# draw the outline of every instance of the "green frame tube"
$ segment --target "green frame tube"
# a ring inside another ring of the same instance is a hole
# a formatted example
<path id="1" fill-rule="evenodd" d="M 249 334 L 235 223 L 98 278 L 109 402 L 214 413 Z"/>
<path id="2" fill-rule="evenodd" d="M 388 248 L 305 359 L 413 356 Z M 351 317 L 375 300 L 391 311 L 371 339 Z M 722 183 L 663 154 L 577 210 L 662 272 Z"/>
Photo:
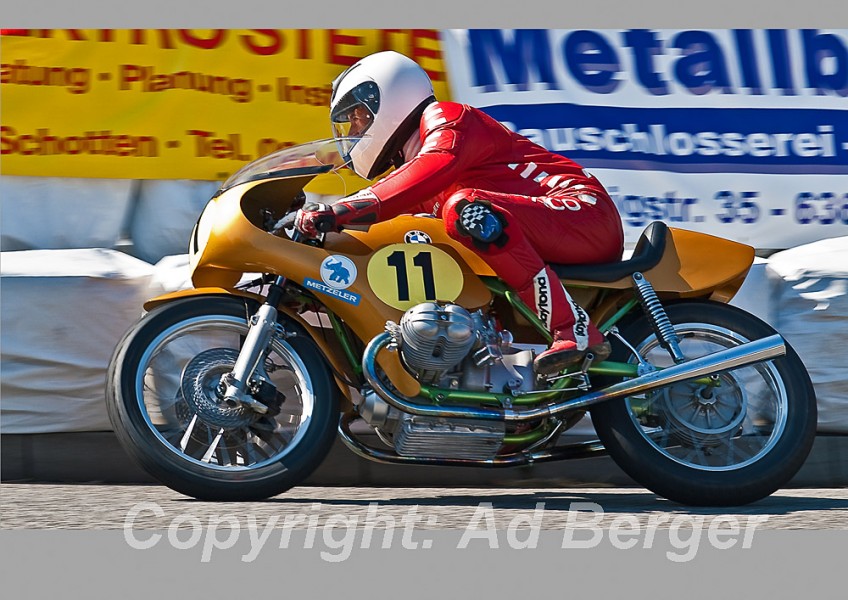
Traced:
<path id="1" fill-rule="evenodd" d="M 327 310 L 327 314 L 334 332 L 339 341 L 341 346 L 357 377 L 361 380 L 363 371 L 362 370 L 361 359 L 357 360 L 356 354 L 353 349 L 353 345 L 347 331 L 338 317 L 331 311 Z"/>
<path id="2" fill-rule="evenodd" d="M 488 277 L 481 278 L 490 291 L 498 295 L 504 296 L 513 308 L 529 321 L 532 326 L 550 343 L 552 339 L 551 333 L 547 330 L 542 322 L 531 308 L 527 304 L 522 301 L 515 291 L 510 288 L 502 281 L 496 278 Z M 615 325 L 639 303 L 638 299 L 634 297 L 623 306 L 611 317 L 598 328 L 602 333 L 606 333 Z"/>
<path id="3" fill-rule="evenodd" d="M 573 379 L 566 377 L 555 382 L 549 390 L 528 393 L 519 397 L 508 393 L 499 393 L 445 389 L 422 385 L 419 397 L 437 404 L 446 403 L 497 404 L 503 406 L 514 406 L 533 405 L 555 399 L 567 392 L 566 388 L 573 383 Z M 553 339 L 542 322 L 529 306 L 520 299 L 517 294 L 498 278 L 490 277 L 482 277 L 483 282 L 493 293 L 503 296 L 549 343 Z M 339 318 L 332 311 L 327 310 L 326 314 L 348 360 L 357 376 L 361 378 L 362 374 L 361 360 L 357 358 L 348 332 Z M 638 378 L 638 364 L 604 361 L 590 366 L 587 373 L 591 376 L 623 378 Z M 524 444 L 531 443 L 540 439 L 549 432 L 549 425 L 545 423 L 539 427 L 523 434 L 507 435 L 504 439 L 505 444 Z M 640 302 L 634 297 L 598 328 L 604 333 L 607 332 Z M 694 382 L 715 386 L 721 384 L 706 378 L 700 378 Z"/>
<path id="4" fill-rule="evenodd" d="M 532 405 L 554 399 L 562 395 L 572 382 L 572 378 L 565 378 L 557 381 L 550 390 L 542 391 L 524 396 L 515 396 L 511 394 L 443 389 L 422 385 L 420 396 L 436 403 L 471 403 L 478 404 L 493 403 L 503 405 Z M 515 292 L 499 279 L 492 277 L 482 277 L 483 283 L 495 294 L 505 297 L 512 307 L 530 322 L 532 326 L 550 342 L 552 337 L 534 311 L 521 300 Z M 589 367 L 588 372 L 590 376 L 634 378 L 638 376 L 638 365 L 611 361 L 605 361 Z M 602 331 L 606 332 L 639 303 L 635 298 L 628 302 L 603 324 Z"/>
<path id="5" fill-rule="evenodd" d="M 420 397 L 436 403 L 464 403 L 481 404 L 492 403 L 502 405 L 532 405 L 555 399 L 562 395 L 573 382 L 572 378 L 563 378 L 554 383 L 551 389 L 521 396 L 505 393 L 453 390 L 421 385 Z M 492 277 L 482 277 L 483 282 L 493 293 L 505 297 L 512 307 L 531 323 L 534 328 L 550 342 L 552 337 L 536 314 L 500 279 Z M 347 330 L 337 315 L 328 309 L 326 314 L 348 360 L 357 376 L 361 378 L 362 372 L 361 362 L 357 357 Z M 591 366 L 588 371 L 590 376 L 625 378 L 638 377 L 638 365 L 611 361 L 605 361 Z M 605 333 L 639 303 L 635 298 L 628 302 L 599 328 Z M 521 436 L 529 436 L 533 432 L 529 432 Z M 521 443 L 517 436 L 515 443 Z"/>
<path id="6" fill-rule="evenodd" d="M 639 303 L 638 299 L 634 297 L 623 306 L 611 317 L 598 328 L 602 333 L 606 333 L 614 326 Z"/>
<path id="7" fill-rule="evenodd" d="M 524 445 L 538 441 L 551 432 L 551 424 L 547 421 L 535 429 L 519 434 L 506 434 L 503 439 L 503 444 Z"/>
<path id="8" fill-rule="evenodd" d="M 517 293 L 508 286 L 500 279 L 492 277 L 482 277 L 484 284 L 488 287 L 490 291 L 497 295 L 504 296 L 511 306 L 523 316 L 545 339 L 550 344 L 553 340 L 550 333 L 539 318 L 531 308 L 518 297 Z"/>
<path id="9" fill-rule="evenodd" d="M 573 383 L 572 378 L 563 378 L 555 382 L 551 389 L 528 394 L 524 396 L 517 396 L 507 393 L 500 393 L 444 389 L 421 385 L 420 396 L 437 404 L 444 403 L 466 403 L 481 404 L 492 403 L 502 405 L 532 405 L 555 399 L 562 395 L 567 387 Z M 588 372 L 590 376 L 630 378 L 638 377 L 638 365 L 610 361 L 606 361 L 589 367 Z"/>

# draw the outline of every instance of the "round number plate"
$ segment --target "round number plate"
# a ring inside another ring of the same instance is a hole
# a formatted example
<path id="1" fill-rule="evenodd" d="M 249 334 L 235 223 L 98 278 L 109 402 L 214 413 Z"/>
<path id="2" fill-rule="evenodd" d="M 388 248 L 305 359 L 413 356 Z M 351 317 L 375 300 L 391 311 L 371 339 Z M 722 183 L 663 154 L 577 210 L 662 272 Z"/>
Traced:
<path id="1" fill-rule="evenodd" d="M 424 244 L 394 244 L 381 249 L 373 255 L 368 264 L 367 271 L 368 282 L 377 297 L 384 303 L 397 309 L 405 310 L 425 301 L 454 301 L 460 294 L 463 287 L 463 275 L 459 264 L 448 254 L 435 246 Z"/>

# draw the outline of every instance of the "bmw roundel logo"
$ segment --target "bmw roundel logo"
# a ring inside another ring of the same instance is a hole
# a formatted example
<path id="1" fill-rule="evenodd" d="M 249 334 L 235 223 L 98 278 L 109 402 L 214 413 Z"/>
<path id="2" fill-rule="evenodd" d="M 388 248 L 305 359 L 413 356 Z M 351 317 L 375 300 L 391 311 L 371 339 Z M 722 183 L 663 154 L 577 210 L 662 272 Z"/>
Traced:
<path id="1" fill-rule="evenodd" d="M 404 239 L 405 243 L 412 244 L 431 244 L 432 240 L 428 234 L 422 231 L 417 230 L 413 230 L 406 233 Z"/>

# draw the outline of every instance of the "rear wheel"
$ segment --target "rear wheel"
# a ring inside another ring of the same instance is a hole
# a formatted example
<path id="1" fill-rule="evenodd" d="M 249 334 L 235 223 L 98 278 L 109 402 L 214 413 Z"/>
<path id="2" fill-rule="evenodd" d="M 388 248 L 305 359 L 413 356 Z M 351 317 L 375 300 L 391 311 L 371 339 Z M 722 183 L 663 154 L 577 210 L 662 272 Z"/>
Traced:
<path id="1" fill-rule="evenodd" d="M 267 356 L 257 370 L 267 382 L 254 396 L 270 407 L 264 416 L 245 406 L 231 407 L 221 400 L 220 378 L 231 371 L 248 330 L 247 318 L 258 307 L 240 299 L 221 296 L 194 298 L 171 303 L 150 312 L 123 338 L 110 364 L 107 397 L 110 418 L 123 447 L 148 472 L 170 488 L 193 497 L 208 500 L 256 500 L 280 494 L 305 479 L 323 461 L 334 439 L 339 411 L 338 390 L 323 357 L 309 337 L 297 324 L 280 320 L 287 331 L 297 334 L 285 339 L 275 338 Z"/>
<path id="2" fill-rule="evenodd" d="M 813 443 L 816 426 L 816 399 L 806 368 L 788 343 L 785 357 L 722 373 L 697 381 L 685 381 L 653 392 L 601 404 L 591 410 L 595 431 L 617 464 L 635 480 L 660 495 L 683 504 L 711 506 L 743 505 L 765 497 L 787 483 L 803 464 Z M 775 334 L 773 328 L 751 315 L 732 306 L 709 302 L 685 302 L 667 306 L 666 311 L 680 339 L 681 351 L 689 360 Z M 667 367 L 675 364 L 659 343 L 647 319 L 642 317 L 621 328 L 621 334 L 655 367 Z M 635 356 L 616 340 L 612 360 L 637 362 Z"/>

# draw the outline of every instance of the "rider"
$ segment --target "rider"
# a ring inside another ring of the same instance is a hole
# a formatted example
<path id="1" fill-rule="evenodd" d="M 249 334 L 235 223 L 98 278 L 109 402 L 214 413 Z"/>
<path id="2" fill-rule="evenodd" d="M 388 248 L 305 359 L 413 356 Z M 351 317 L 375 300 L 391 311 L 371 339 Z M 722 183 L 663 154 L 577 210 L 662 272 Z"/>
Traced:
<path id="1" fill-rule="evenodd" d="M 309 237 L 347 225 L 366 225 L 405 213 L 431 212 L 443 219 L 448 235 L 480 255 L 540 318 L 554 337 L 551 346 L 533 361 L 536 373 L 553 374 L 582 361 L 588 350 L 600 361 L 610 354 L 610 346 L 579 305 L 571 298 L 548 263 L 600 263 L 620 260 L 623 248 L 623 228 L 617 209 L 600 182 L 573 161 L 552 152 L 511 131 L 480 110 L 463 104 L 436 101 L 429 76 L 417 63 L 399 53 L 386 51 L 367 56 L 342 73 L 333 83 L 330 110 L 335 135 L 356 174 L 371 180 L 393 166 L 397 169 L 370 186 L 331 205 L 310 203 L 297 212 L 296 227 Z"/>

